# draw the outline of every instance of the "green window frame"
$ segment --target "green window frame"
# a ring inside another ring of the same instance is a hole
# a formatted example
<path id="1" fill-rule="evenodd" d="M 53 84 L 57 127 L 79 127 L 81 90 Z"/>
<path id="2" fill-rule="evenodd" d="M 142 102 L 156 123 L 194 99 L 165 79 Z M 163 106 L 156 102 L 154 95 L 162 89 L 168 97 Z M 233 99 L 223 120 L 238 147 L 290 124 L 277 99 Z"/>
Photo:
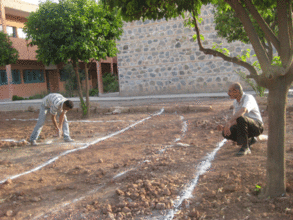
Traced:
<path id="1" fill-rule="evenodd" d="M 6 70 L 0 70 L 0 86 L 3 85 L 7 85 L 8 83 Z"/>
<path id="2" fill-rule="evenodd" d="M 25 70 L 24 69 L 23 74 L 24 83 L 41 83 L 45 82 L 44 78 L 44 74 L 43 70 Z"/>
<path id="3" fill-rule="evenodd" d="M 20 70 L 14 69 L 16 70 L 12 70 L 11 74 L 12 72 L 12 84 L 21 84 L 21 81 Z"/>

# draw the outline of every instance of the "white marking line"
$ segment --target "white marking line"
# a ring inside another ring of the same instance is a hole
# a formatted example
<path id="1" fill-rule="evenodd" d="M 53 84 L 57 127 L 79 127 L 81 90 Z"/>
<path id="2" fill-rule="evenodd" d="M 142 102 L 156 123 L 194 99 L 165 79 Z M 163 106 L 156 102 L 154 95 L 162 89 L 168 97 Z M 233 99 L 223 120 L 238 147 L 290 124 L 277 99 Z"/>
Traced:
<path id="1" fill-rule="evenodd" d="M 203 175 L 211 166 L 211 162 L 214 158 L 219 149 L 224 145 L 227 140 L 225 139 L 220 142 L 219 142 L 217 147 L 209 154 L 205 157 L 205 161 L 202 161 L 197 167 L 196 177 L 193 179 L 189 187 L 184 191 L 182 196 L 176 201 L 175 200 L 174 209 L 169 211 L 168 215 L 163 219 L 167 220 L 171 220 L 173 219 L 175 214 L 179 211 L 179 207 L 185 199 L 188 199 L 192 197 L 192 193 L 194 189 L 198 182 L 200 175 Z"/>
<path id="2" fill-rule="evenodd" d="M 61 206 L 61 207 L 60 206 L 56 208 L 52 209 L 45 213 L 43 213 L 33 218 L 34 219 L 32 220 L 37 219 L 43 216 L 46 218 L 48 214 L 52 214 L 60 210 L 61 209 L 59 208 L 64 208 L 69 205 L 79 201 L 83 199 L 87 196 L 92 194 L 96 192 L 105 186 L 106 185 L 102 185 L 95 189 L 88 192 L 83 196 L 79 198 L 75 199 L 71 201 L 64 202 Z"/>
<path id="3" fill-rule="evenodd" d="M 180 138 L 176 138 L 173 142 L 175 143 L 181 140 L 185 135 L 187 131 L 187 123 L 188 122 L 184 121 L 184 117 L 182 116 L 180 116 L 181 121 L 182 119 L 183 126 L 182 124 L 182 128 L 181 130 L 182 134 Z M 170 148 L 174 146 L 175 145 L 170 145 L 166 146 L 158 152 L 160 153 L 160 154 L 164 152 L 167 148 Z"/>
<path id="4" fill-rule="evenodd" d="M 13 176 L 11 176 L 1 181 L 0 180 L 0 184 L 2 184 L 9 179 L 11 179 L 11 180 L 19 177 L 36 171 L 52 163 L 61 157 L 73 152 L 85 149 L 92 145 L 107 139 L 122 133 L 139 124 L 149 119 L 153 116 L 156 116 L 162 114 L 164 110 L 164 108 L 162 108 L 160 112 L 154 114 L 135 123 L 134 123 L 123 129 L 119 131 L 113 133 L 104 137 L 98 139 L 89 143 L 88 143 L 81 147 L 69 150 L 66 151 L 51 159 L 45 163 L 41 164 L 41 165 L 34 168 L 30 170 L 23 173 L 18 174 Z"/>
<path id="5" fill-rule="evenodd" d="M 85 123 L 102 123 L 106 122 L 104 123 L 120 122 L 125 122 L 125 120 L 113 120 L 105 121 L 99 120 L 95 121 L 85 120 L 78 120 L 76 121 L 67 121 L 70 123 L 74 123 L 78 122 Z M 22 121 L 35 121 L 35 120 L 37 121 L 38 119 L 18 119 L 14 118 L 12 119 L 6 119 L 6 121 L 13 121 L 17 120 Z M 128 120 L 132 122 L 134 121 L 132 120 Z"/>

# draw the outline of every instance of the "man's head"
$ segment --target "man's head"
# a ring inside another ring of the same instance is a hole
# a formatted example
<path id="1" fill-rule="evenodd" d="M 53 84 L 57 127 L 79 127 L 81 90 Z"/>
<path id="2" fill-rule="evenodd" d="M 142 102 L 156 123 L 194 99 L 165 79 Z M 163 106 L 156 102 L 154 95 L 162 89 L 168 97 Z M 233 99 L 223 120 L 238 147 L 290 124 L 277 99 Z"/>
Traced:
<path id="1" fill-rule="evenodd" d="M 63 110 L 67 110 L 66 111 L 73 109 L 74 105 L 72 101 L 70 100 L 66 100 L 63 105 Z"/>
<path id="2" fill-rule="evenodd" d="M 238 83 L 233 83 L 229 88 L 228 94 L 231 99 L 239 99 L 241 98 L 243 94 L 243 90 L 241 84 L 237 82 Z"/>

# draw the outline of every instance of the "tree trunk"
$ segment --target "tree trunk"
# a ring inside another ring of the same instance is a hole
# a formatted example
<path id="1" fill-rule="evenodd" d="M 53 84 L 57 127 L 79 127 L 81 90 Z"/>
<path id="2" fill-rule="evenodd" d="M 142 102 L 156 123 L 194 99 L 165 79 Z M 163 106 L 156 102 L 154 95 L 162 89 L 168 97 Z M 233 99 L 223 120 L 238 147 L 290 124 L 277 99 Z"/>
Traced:
<path id="1" fill-rule="evenodd" d="M 286 182 L 285 161 L 285 145 L 286 123 L 286 107 L 288 90 L 289 90 L 288 82 L 286 82 L 286 77 L 281 76 L 274 80 L 269 87 L 268 104 L 268 114 L 269 120 L 268 127 L 268 135 L 267 158 L 267 183 L 264 194 L 265 197 L 276 197 L 285 194 L 286 190 L 285 186 Z"/>
<path id="2" fill-rule="evenodd" d="M 89 93 L 89 86 L 88 71 L 88 67 L 86 62 L 85 64 L 85 70 L 86 86 L 86 102 L 87 112 L 85 116 L 88 117 L 90 116 L 90 108 Z"/>
<path id="3" fill-rule="evenodd" d="M 83 112 L 83 115 L 85 115 L 85 109 L 84 111 L 85 104 L 83 98 L 82 90 L 80 80 L 78 69 L 78 64 L 77 66 L 76 62 L 73 62 L 73 66 L 75 71 L 76 79 L 77 77 L 78 92 L 80 100 L 80 104 L 82 108 Z"/>

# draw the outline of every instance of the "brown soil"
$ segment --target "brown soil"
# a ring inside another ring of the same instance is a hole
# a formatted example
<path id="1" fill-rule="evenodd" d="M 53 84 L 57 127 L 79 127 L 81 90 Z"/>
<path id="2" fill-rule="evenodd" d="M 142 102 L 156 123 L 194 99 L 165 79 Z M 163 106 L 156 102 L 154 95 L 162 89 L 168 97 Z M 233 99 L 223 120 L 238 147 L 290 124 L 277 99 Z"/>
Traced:
<path id="1" fill-rule="evenodd" d="M 223 139 L 216 126 L 224 123 L 226 116 L 233 114 L 229 108 L 232 102 L 225 99 L 201 101 L 202 105 L 212 105 L 214 111 L 202 112 L 166 113 L 150 118 L 121 133 L 97 143 L 93 142 L 150 116 L 150 113 L 107 115 L 93 115 L 89 120 L 97 122 L 70 122 L 71 136 L 76 140 L 75 144 L 65 143 L 60 139 L 53 138 L 54 130 L 49 118 L 43 128 L 39 146 L 33 147 L 23 142 L 19 143 L 0 141 L 0 181 L 17 174 L 28 171 L 71 149 L 77 149 L 88 143 L 93 143 L 86 148 L 61 156 L 52 163 L 34 172 L 7 181 L 0 185 L 0 219 L 161 219 L 166 219 L 169 212 L 176 203 L 178 196 L 182 196 L 197 174 L 197 167 L 217 146 Z M 252 154 L 242 157 L 235 157 L 238 147 L 229 141 L 218 151 L 208 171 L 199 177 L 191 198 L 185 199 L 179 207 L 173 219 L 293 219 L 293 159 L 293 120 L 288 112 L 287 123 L 287 153 L 286 157 L 287 171 L 287 193 L 284 197 L 260 199 L 257 194 L 265 187 L 266 141 L 256 143 L 252 148 Z M 23 121 L 10 119 L 30 119 L 39 117 L 37 112 L 9 112 L 0 114 L 0 139 L 28 139 L 37 121 Z M 265 100 L 259 100 L 265 124 L 265 134 L 267 134 L 267 116 Z M 81 120 L 80 113 L 68 112 L 68 120 Z M 53 140 L 53 144 L 45 144 L 48 140 Z M 170 107 L 176 103 L 167 103 Z M 185 122 L 188 130 L 184 131 Z"/>

